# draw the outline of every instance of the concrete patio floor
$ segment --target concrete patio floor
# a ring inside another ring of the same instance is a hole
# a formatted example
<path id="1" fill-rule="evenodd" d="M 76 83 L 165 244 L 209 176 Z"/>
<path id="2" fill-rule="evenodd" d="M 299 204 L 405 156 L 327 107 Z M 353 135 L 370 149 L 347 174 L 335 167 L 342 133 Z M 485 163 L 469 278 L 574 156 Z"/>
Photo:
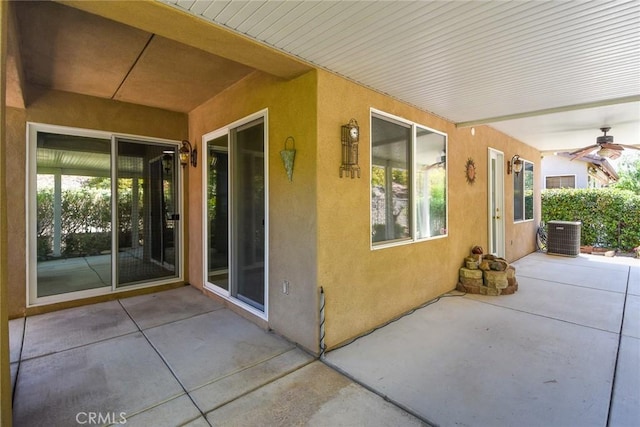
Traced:
<path id="1" fill-rule="evenodd" d="M 559 257 L 536 253 L 515 262 L 520 291 L 513 295 L 496 297 L 475 295 L 443 298 L 434 303 L 328 354 L 327 363 L 429 423 L 442 426 L 640 426 L 640 260 L 628 258 L 607 258 L 600 256 Z"/>
<path id="2" fill-rule="evenodd" d="M 14 425 L 18 427 L 91 425 L 162 426 L 252 426 L 308 425 L 325 426 L 362 424 L 391 426 L 406 425 L 424 425 L 421 421 L 331 369 L 286 340 L 262 329 L 191 287 L 184 287 L 158 293 L 76 308 L 10 321 L 11 370 L 14 387 Z"/>
<path id="3" fill-rule="evenodd" d="M 429 423 L 445 426 L 640 426 L 640 260 L 591 256 L 569 258 L 532 254 L 515 263 L 520 289 L 515 295 L 494 297 L 472 295 L 445 297 L 342 348 L 328 353 L 324 364 L 277 335 L 265 331 L 189 287 L 10 321 L 11 371 L 15 386 L 13 424 L 17 426 L 68 426 L 86 424 L 92 412 L 101 415 L 105 425 L 122 423 L 128 426 L 277 426 L 300 425 L 325 426 L 408 426 Z"/>

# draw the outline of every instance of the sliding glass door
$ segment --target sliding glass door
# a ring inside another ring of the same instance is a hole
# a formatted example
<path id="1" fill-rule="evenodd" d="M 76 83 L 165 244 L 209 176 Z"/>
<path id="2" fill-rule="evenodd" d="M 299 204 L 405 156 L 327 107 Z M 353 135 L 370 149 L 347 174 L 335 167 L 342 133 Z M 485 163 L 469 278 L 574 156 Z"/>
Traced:
<path id="1" fill-rule="evenodd" d="M 35 147 L 37 174 L 35 182 L 35 194 L 30 195 L 35 203 L 36 221 L 32 230 L 35 241 L 35 269 L 37 273 L 37 285 L 35 289 L 37 298 L 100 288 L 110 289 L 112 284 L 112 262 L 111 173 L 111 139 L 60 134 L 51 132 L 38 132 Z"/>
<path id="2" fill-rule="evenodd" d="M 177 145 L 168 142 L 122 139 L 106 133 L 30 124 L 30 223 L 29 304 L 61 301 L 113 292 L 119 287 L 175 280 L 179 275 L 179 214 Z"/>
<path id="3" fill-rule="evenodd" d="M 214 133 L 205 138 L 207 144 L 206 205 L 206 280 L 209 286 L 219 293 L 242 303 L 262 313 L 266 311 L 265 284 L 266 270 L 266 202 L 265 121 L 263 116 Z"/>
<path id="4" fill-rule="evenodd" d="M 232 223 L 233 249 L 232 266 L 235 274 L 232 278 L 234 285 L 232 289 L 232 295 L 264 312 L 265 278 L 264 270 L 265 252 L 265 208 L 264 137 L 264 127 L 262 119 L 245 125 L 231 132 L 231 140 L 234 154 L 233 183 L 233 219 Z"/>
<path id="5" fill-rule="evenodd" d="M 116 208 L 118 221 L 117 286 L 128 286 L 143 282 L 176 276 L 176 247 L 179 215 L 176 203 L 176 159 L 175 148 L 161 144 L 118 139 L 118 170 L 117 184 L 118 202 Z"/>

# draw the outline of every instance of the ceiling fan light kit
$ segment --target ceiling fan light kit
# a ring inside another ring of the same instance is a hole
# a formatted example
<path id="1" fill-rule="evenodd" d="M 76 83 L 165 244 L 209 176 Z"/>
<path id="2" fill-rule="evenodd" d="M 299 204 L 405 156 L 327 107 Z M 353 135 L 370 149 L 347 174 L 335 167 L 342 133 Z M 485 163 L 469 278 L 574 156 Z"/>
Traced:
<path id="1" fill-rule="evenodd" d="M 612 159 L 616 159 L 620 157 L 624 148 L 640 150 L 640 147 L 636 146 L 621 144 L 615 144 L 613 135 L 606 135 L 612 128 L 607 126 L 604 126 L 600 128 L 604 135 L 598 136 L 596 139 L 596 144 L 591 146 L 580 149 L 570 153 L 572 160 L 580 158 L 597 149 L 596 153 L 598 156 Z"/>

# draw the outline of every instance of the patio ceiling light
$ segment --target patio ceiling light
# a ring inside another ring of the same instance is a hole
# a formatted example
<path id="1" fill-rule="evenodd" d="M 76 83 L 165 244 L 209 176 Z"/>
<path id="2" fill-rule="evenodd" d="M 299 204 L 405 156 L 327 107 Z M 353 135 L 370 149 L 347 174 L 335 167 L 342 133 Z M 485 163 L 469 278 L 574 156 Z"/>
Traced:
<path id="1" fill-rule="evenodd" d="M 183 140 L 179 149 L 180 164 L 184 167 L 190 162 L 193 167 L 197 167 L 197 148 L 192 147 L 191 143 L 187 140 Z"/>
<path id="2" fill-rule="evenodd" d="M 523 163 L 520 157 L 520 156 L 516 154 L 512 158 L 508 163 L 507 166 L 507 174 L 511 174 L 513 171 L 517 176 L 522 170 Z"/>

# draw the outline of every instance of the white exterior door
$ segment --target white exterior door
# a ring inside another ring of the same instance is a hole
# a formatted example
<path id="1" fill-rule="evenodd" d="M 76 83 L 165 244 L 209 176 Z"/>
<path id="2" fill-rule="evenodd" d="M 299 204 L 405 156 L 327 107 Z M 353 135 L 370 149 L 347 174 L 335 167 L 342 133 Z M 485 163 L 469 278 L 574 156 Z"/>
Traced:
<path id="1" fill-rule="evenodd" d="M 489 170 L 488 189 L 489 247 L 488 253 L 503 257 L 505 256 L 505 231 L 504 198 L 504 155 L 502 152 L 489 148 L 489 157 L 488 172 Z"/>

